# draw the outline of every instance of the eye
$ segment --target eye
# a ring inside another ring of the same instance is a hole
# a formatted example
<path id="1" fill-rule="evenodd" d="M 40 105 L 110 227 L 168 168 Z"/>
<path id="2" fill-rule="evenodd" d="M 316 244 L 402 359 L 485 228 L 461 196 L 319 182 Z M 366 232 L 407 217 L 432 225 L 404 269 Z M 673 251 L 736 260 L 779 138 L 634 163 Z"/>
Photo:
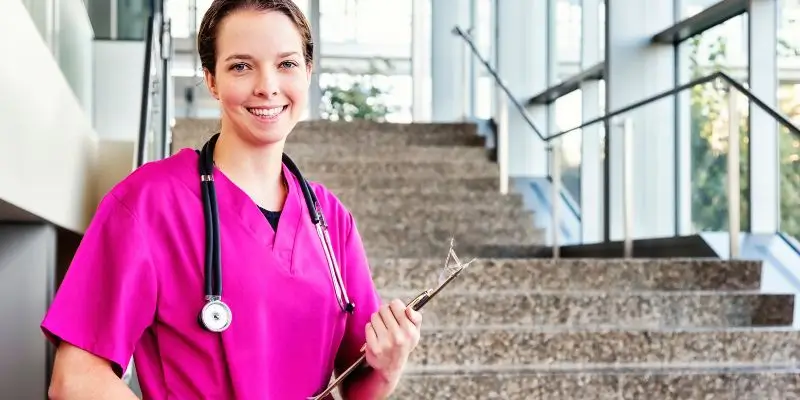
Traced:
<path id="1" fill-rule="evenodd" d="M 244 71 L 247 66 L 245 63 L 236 63 L 232 65 L 231 64 L 230 70 L 238 72 L 240 72 Z"/>
<path id="2" fill-rule="evenodd" d="M 290 69 L 298 66 L 298 64 L 294 61 L 284 61 L 279 64 L 279 66 L 282 68 Z"/>

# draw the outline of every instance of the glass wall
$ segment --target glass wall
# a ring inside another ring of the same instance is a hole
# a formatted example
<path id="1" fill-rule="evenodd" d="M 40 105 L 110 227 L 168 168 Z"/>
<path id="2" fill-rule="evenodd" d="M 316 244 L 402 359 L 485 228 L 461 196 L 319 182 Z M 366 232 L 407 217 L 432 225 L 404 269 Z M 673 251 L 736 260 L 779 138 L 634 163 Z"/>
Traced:
<path id="1" fill-rule="evenodd" d="M 557 0 L 554 2 L 556 7 L 555 13 L 556 55 L 558 68 L 557 73 L 559 81 L 578 72 L 580 68 L 581 55 L 582 21 L 582 0 Z"/>
<path id="2" fill-rule="evenodd" d="M 87 10 L 82 0 L 24 0 L 23 2 L 42 36 L 43 40 L 50 49 L 59 67 L 79 102 L 89 117 L 93 117 L 93 46 L 94 34 Z"/>
<path id="3" fill-rule="evenodd" d="M 553 0 L 556 6 L 555 14 L 556 22 L 555 26 L 557 66 L 558 82 L 582 71 L 583 67 L 588 68 L 603 60 L 605 37 L 605 1 L 598 1 L 596 13 L 598 31 L 583 35 L 584 0 Z M 591 149 L 584 149 L 584 130 L 577 130 L 564 135 L 560 142 L 562 154 L 561 165 L 562 183 L 575 202 L 579 204 L 581 197 L 581 167 L 584 151 L 603 153 L 604 130 L 601 123 L 592 128 L 593 134 L 600 135 L 600 147 Z M 555 124 L 550 133 L 562 131 L 581 125 L 584 121 L 598 117 L 605 113 L 604 106 L 605 98 L 603 81 L 599 81 L 597 90 L 590 91 L 592 96 L 596 96 L 598 114 L 586 115 L 583 106 L 584 95 L 580 88 L 560 98 L 554 104 Z M 598 60 L 583 60 L 583 51 L 592 46 L 597 47 Z M 602 172 L 602 164 L 595 169 Z M 597 197 L 602 197 L 602 193 L 597 193 Z"/>
<path id="4" fill-rule="evenodd" d="M 780 0 L 778 16 L 777 47 L 778 109 L 793 122 L 796 126 L 800 126 L 800 2 L 787 0 Z M 779 131 L 780 199 L 780 230 L 800 239 L 800 138 L 792 134 L 784 127 L 780 127 Z"/>
<path id="5" fill-rule="evenodd" d="M 413 87 L 411 73 L 400 65 L 410 64 L 412 37 L 412 2 L 391 0 L 320 0 L 320 25 L 322 64 L 328 56 L 336 59 L 336 65 L 345 67 L 338 70 L 326 69 L 320 76 L 323 98 L 323 115 L 330 115 L 330 100 L 340 93 L 348 93 L 354 100 L 365 96 L 370 99 L 359 107 L 371 113 L 385 114 L 385 119 L 394 122 L 410 122 L 412 118 Z M 376 67 L 373 72 L 364 74 L 348 71 L 346 66 L 362 64 L 365 60 Z"/>
<path id="6" fill-rule="evenodd" d="M 581 197 L 580 178 L 580 168 L 582 156 L 582 130 L 577 130 L 564 135 L 561 140 L 561 148 L 562 152 L 561 167 L 562 184 L 572 197 L 574 201 L 579 202 Z M 560 98 L 554 103 L 556 124 L 555 131 L 563 131 L 581 125 L 582 121 L 582 91 L 579 89 Z"/>
<path id="7" fill-rule="evenodd" d="M 727 173 L 728 99 L 727 90 L 715 82 L 693 87 L 689 94 L 681 97 L 679 113 L 687 113 L 689 118 L 690 165 L 691 221 L 691 232 L 727 230 L 728 216 L 726 186 Z M 680 84 L 720 71 L 727 73 L 747 87 L 748 75 L 748 42 L 747 15 L 743 14 L 692 38 L 680 44 L 681 64 L 688 73 L 683 73 Z M 749 102 L 741 101 L 738 111 L 740 131 L 741 187 L 741 229 L 748 230 L 749 214 L 749 184 L 748 161 L 749 122 L 748 118 Z M 700 11 L 712 2 L 694 1 L 683 9 L 688 15 Z"/>
<path id="8" fill-rule="evenodd" d="M 682 20 L 692 16 L 712 6 L 721 0 L 680 0 L 680 9 L 677 16 L 679 20 Z"/>
<path id="9" fill-rule="evenodd" d="M 149 0 L 117 0 L 117 30 L 115 39 L 120 40 L 144 40 L 146 33 L 146 28 L 147 20 L 151 12 Z"/>

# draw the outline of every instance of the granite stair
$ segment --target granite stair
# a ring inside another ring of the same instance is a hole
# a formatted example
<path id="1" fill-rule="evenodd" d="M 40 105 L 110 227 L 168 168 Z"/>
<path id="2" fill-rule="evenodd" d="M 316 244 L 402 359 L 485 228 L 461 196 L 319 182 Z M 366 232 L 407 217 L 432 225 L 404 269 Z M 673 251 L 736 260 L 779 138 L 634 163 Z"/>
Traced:
<path id="1" fill-rule="evenodd" d="M 549 400 L 690 399 L 800 399 L 800 333 L 792 328 L 795 306 L 794 294 L 761 294 L 762 265 L 750 260 L 689 259 L 538 259 L 542 234 L 519 194 L 498 195 L 497 166 L 487 161 L 483 141 L 471 124 L 405 124 L 309 121 L 299 123 L 287 141 L 286 150 L 309 179 L 323 183 L 353 212 L 370 259 L 373 278 L 383 299 L 399 298 L 408 300 L 437 283 L 451 237 L 455 237 L 456 251 L 463 258 L 479 258 L 424 309 L 423 336 L 393 399 L 545 399 Z M 197 147 L 218 128 L 215 120 L 179 120 L 173 134 L 173 152 L 184 147 Z"/>

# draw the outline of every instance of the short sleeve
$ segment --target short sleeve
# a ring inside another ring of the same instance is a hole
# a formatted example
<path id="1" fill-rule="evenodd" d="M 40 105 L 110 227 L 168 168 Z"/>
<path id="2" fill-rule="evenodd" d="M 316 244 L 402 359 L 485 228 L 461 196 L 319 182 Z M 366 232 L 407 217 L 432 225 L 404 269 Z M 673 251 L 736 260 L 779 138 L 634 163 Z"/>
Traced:
<path id="1" fill-rule="evenodd" d="M 157 291 L 157 282 L 143 228 L 128 208 L 111 193 L 104 197 L 82 239 L 52 303 L 41 324 L 41 328 L 47 338 L 56 345 L 64 341 L 111 362 L 116 373 L 121 376 L 127 368 L 135 346 L 144 331 L 154 320 Z"/>
<path id="2" fill-rule="evenodd" d="M 345 251 L 341 267 L 346 289 L 351 300 L 356 305 L 353 315 L 349 316 L 344 335 L 336 359 L 336 366 L 338 371 L 345 369 L 361 356 L 361 350 L 366 341 L 365 328 L 372 315 L 380 309 L 381 300 L 373 281 L 362 240 L 353 217 L 349 215 L 350 230 L 345 243 Z"/>

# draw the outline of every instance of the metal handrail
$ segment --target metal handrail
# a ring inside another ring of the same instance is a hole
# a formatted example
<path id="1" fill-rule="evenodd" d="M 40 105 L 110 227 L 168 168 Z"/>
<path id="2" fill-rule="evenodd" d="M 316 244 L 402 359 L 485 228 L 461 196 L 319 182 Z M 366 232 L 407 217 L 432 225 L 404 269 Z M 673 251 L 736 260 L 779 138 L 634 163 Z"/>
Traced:
<path id="1" fill-rule="evenodd" d="M 152 71 L 153 43 L 156 30 L 156 12 L 154 8 L 151 8 L 151 12 L 148 17 L 145 38 L 146 50 L 144 60 L 141 100 L 140 107 L 140 123 L 137 141 L 136 158 L 136 169 L 144 164 L 146 151 L 147 133 L 150 123 L 150 99 L 151 95 L 150 90 L 152 83 L 151 77 Z"/>
<path id="2" fill-rule="evenodd" d="M 172 40 L 170 21 L 164 9 L 165 5 L 163 1 L 150 0 L 150 12 L 145 40 L 146 45 L 140 109 L 140 123 L 136 148 L 136 169 L 149 161 L 148 155 L 155 159 L 166 158 L 169 153 L 167 146 L 169 138 L 169 132 L 171 113 L 170 105 L 172 101 L 170 92 Z M 151 139 L 155 149 L 148 151 L 148 144 Z M 158 119 L 154 119 L 154 111 L 159 112 Z M 152 133 L 154 138 L 148 138 Z"/>
<path id="3" fill-rule="evenodd" d="M 515 97 L 500 77 L 494 68 L 492 68 L 488 61 L 481 56 L 476 46 L 469 35 L 458 26 L 454 26 L 452 33 L 462 37 L 469 46 L 474 56 L 485 66 L 487 70 L 494 78 L 499 87 L 504 91 L 508 98 L 514 105 L 520 113 L 525 121 L 541 140 L 547 140 L 541 132 L 528 114 L 525 108 Z"/>
<path id="4" fill-rule="evenodd" d="M 711 74 L 696 79 L 676 87 L 659 93 L 614 111 L 588 121 L 580 125 L 554 134 L 543 139 L 547 142 L 572 132 L 602 122 L 608 121 L 620 115 L 641 107 L 655 102 L 667 97 L 672 96 L 698 85 L 705 84 L 716 80 L 721 79 L 741 93 L 758 106 L 763 111 L 767 113 L 800 139 L 800 130 L 786 117 L 778 111 L 768 105 L 734 79 L 724 72 L 718 71 Z"/>
<path id="5" fill-rule="evenodd" d="M 560 222 L 558 199 L 561 194 L 561 178 L 560 169 L 561 151 L 558 141 L 564 135 L 601 122 L 607 122 L 625 113 L 679 93 L 692 87 L 722 79 L 729 87 L 729 121 L 737 121 L 736 94 L 740 93 L 800 139 L 800 130 L 787 117 L 768 105 L 741 84 L 724 72 L 718 71 L 641 100 L 627 106 L 593 119 L 575 127 L 544 137 L 528 114 L 526 109 L 515 98 L 494 69 L 480 55 L 473 41 L 460 27 L 456 26 L 452 32 L 462 37 L 473 53 L 484 65 L 508 98 L 513 103 L 524 119 L 542 141 L 547 144 L 547 148 L 551 155 L 550 175 L 553 206 L 551 226 L 553 257 L 560 258 L 559 230 Z M 728 214 L 730 257 L 734 258 L 739 256 L 739 205 L 741 200 L 739 190 L 739 124 L 730 123 L 729 130 L 730 149 L 727 164 L 727 180 Z M 631 156 L 633 136 L 632 120 L 626 117 L 620 125 L 623 130 L 622 142 L 624 150 L 623 159 L 623 215 L 624 257 L 632 257 L 633 247 L 631 232 L 633 219 L 631 177 Z M 498 96 L 498 131 L 497 135 L 498 163 L 500 167 L 500 192 L 504 194 L 508 191 L 507 155 L 508 119 L 506 101 Z"/>
<path id="6" fill-rule="evenodd" d="M 723 71 L 718 71 L 703 77 L 698 78 L 686 83 L 641 100 L 615 111 L 588 121 L 578 126 L 545 137 L 537 127 L 525 108 L 515 97 L 494 68 L 480 54 L 476 46 L 469 35 L 460 26 L 455 26 L 452 32 L 461 37 L 469 46 L 473 54 L 484 66 L 520 113 L 526 122 L 541 140 L 549 142 L 571 132 L 587 127 L 600 122 L 608 121 L 617 116 L 673 95 L 695 86 L 721 79 L 738 90 L 765 112 L 800 138 L 800 130 L 778 111 L 768 105 L 738 82 Z"/>

